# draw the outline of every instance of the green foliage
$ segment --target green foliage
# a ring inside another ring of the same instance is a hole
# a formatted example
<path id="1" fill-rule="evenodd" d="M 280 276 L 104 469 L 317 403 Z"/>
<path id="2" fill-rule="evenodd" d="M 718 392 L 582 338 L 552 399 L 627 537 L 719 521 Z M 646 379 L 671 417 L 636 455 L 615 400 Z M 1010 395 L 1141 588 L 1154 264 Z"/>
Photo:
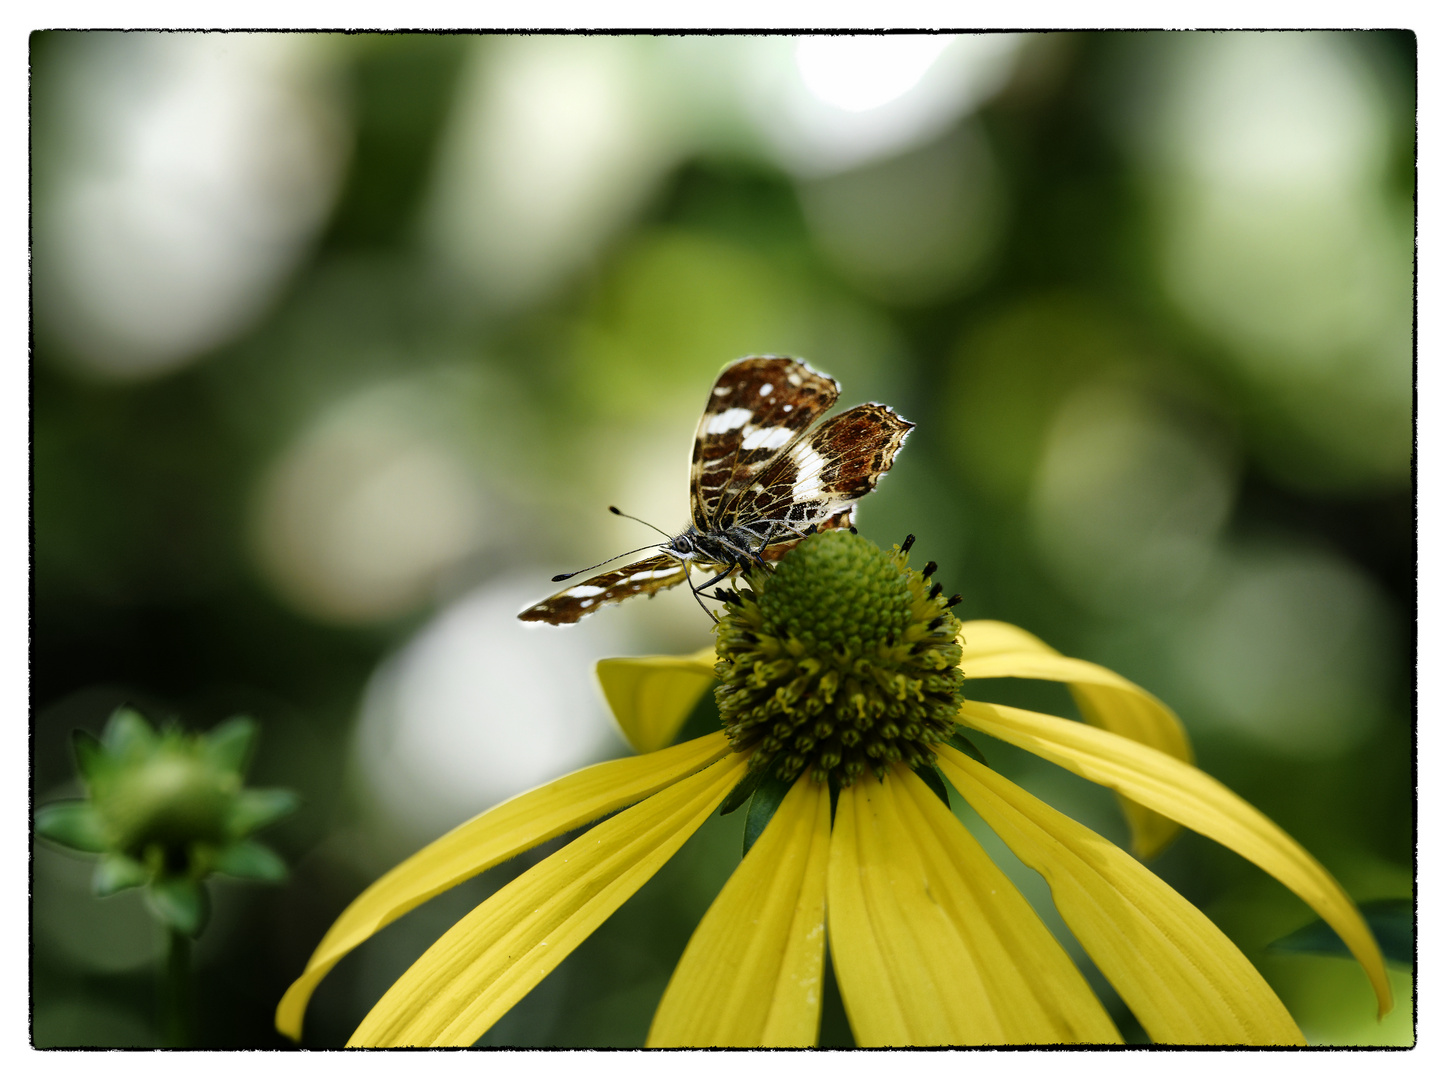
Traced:
<path id="1" fill-rule="evenodd" d="M 774 773 L 759 771 L 761 777 L 750 801 L 744 830 L 743 853 L 747 853 L 763 832 L 792 785 Z"/>
<path id="2" fill-rule="evenodd" d="M 1399 967 L 1411 969 L 1415 962 L 1414 931 L 1414 903 L 1409 899 L 1383 899 L 1359 903 L 1360 910 L 1388 962 Z M 1337 933 L 1322 920 L 1316 920 L 1272 942 L 1268 947 L 1274 952 L 1338 957 L 1351 960 L 1352 954 Z"/>

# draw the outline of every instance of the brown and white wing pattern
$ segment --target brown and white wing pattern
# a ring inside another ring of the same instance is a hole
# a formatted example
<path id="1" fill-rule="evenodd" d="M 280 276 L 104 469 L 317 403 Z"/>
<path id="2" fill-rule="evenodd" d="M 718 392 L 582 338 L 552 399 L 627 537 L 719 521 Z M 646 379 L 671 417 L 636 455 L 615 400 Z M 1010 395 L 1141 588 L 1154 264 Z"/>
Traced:
<path id="1" fill-rule="evenodd" d="M 736 361 L 724 369 L 712 388 L 694 439 L 690 476 L 691 512 L 694 526 L 703 532 L 716 528 L 719 513 L 732 502 L 818 417 L 834 404 L 839 394 L 838 384 L 801 361 L 781 356 L 753 356 Z"/>
<path id="2" fill-rule="evenodd" d="M 820 530 L 847 526 L 851 521 L 844 511 L 851 511 L 856 502 L 875 488 L 880 478 L 891 468 L 896 453 L 914 426 L 885 405 L 869 403 L 851 408 L 806 433 L 761 472 L 757 479 L 720 513 L 717 527 L 748 526 L 776 521 L 800 533 L 812 526 Z"/>
<path id="3" fill-rule="evenodd" d="M 913 426 L 885 405 L 870 403 L 852 408 L 824 422 L 816 423 L 838 398 L 838 383 L 797 359 L 763 354 L 738 360 L 724 368 L 711 390 L 695 436 L 690 473 L 692 527 L 653 556 L 586 579 L 523 611 L 520 620 L 555 624 L 574 623 L 597 608 L 641 594 L 650 595 L 688 580 L 688 566 L 729 574 L 755 559 L 773 563 L 809 532 L 851 527 L 856 501 L 874 489 Z"/>
<path id="4" fill-rule="evenodd" d="M 651 595 L 681 583 L 686 579 L 686 566 L 670 555 L 659 554 L 600 574 L 568 588 L 523 611 L 518 617 L 524 621 L 544 622 L 555 625 L 574 623 L 604 604 L 617 602 L 640 594 Z"/>

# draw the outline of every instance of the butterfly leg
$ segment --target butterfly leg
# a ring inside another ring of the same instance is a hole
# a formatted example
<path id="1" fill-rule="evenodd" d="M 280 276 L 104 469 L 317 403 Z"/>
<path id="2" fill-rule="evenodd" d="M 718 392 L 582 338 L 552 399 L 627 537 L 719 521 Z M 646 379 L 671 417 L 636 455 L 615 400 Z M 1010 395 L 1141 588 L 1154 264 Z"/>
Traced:
<path id="1" fill-rule="evenodd" d="M 728 575 L 733 569 L 732 565 L 721 573 L 700 586 L 694 586 L 691 580 L 691 564 L 685 564 L 685 573 L 687 573 L 687 582 L 691 591 L 700 607 L 709 618 L 715 623 L 719 621 L 717 617 L 703 605 L 700 595 L 701 590 L 713 585 Z"/>
<path id="2" fill-rule="evenodd" d="M 711 578 L 694 589 L 695 595 L 705 589 L 736 573 L 740 568 L 738 562 L 732 563 L 720 573 Z"/>

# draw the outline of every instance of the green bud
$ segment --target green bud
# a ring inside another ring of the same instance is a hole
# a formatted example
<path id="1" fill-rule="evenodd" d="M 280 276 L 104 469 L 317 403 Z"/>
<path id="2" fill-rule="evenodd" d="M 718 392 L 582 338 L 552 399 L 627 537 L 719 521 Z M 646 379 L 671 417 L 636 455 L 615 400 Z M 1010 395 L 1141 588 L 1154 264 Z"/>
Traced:
<path id="1" fill-rule="evenodd" d="M 205 923 L 209 906 L 202 881 L 213 872 L 257 880 L 276 881 L 285 877 L 285 865 L 277 854 L 248 835 L 296 809 L 296 797 L 286 790 L 244 790 L 242 773 L 255 742 L 256 724 L 245 717 L 227 721 L 206 735 L 190 735 L 172 727 L 158 732 L 135 710 L 124 706 L 112 714 L 100 738 L 79 730 L 73 740 L 77 765 L 89 798 L 41 807 L 36 812 L 37 835 L 77 851 L 101 855 L 92 888 L 101 897 L 127 888 L 146 886 L 147 904 L 158 919 L 179 932 L 194 936 Z"/>
<path id="2" fill-rule="evenodd" d="M 239 774 L 217 769 L 196 752 L 193 740 L 165 737 L 152 755 L 117 771 L 105 783 L 92 785 L 92 797 L 97 809 L 106 822 L 115 848 L 138 858 L 154 845 L 169 851 L 183 852 L 190 843 L 220 844 L 226 841 L 226 814 L 241 785 Z"/>

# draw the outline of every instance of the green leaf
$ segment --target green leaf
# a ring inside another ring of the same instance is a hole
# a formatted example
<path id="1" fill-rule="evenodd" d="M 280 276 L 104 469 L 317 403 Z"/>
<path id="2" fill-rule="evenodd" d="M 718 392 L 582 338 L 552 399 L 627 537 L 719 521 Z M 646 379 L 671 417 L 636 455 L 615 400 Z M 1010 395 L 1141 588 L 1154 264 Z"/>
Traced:
<path id="1" fill-rule="evenodd" d="M 228 819 L 231 835 L 240 838 L 294 812 L 300 803 L 295 793 L 285 789 L 245 789 L 238 793 L 233 800 Z"/>
<path id="2" fill-rule="evenodd" d="M 239 716 L 223 722 L 205 735 L 202 742 L 206 758 L 219 769 L 239 774 L 243 773 L 254 745 L 258 729 L 257 724 L 249 717 Z"/>
<path id="3" fill-rule="evenodd" d="M 78 773 L 87 787 L 92 787 L 98 782 L 102 782 L 113 773 L 116 764 L 110 755 L 108 748 L 89 731 L 82 729 L 77 729 L 72 732 L 71 740 Z"/>
<path id="4" fill-rule="evenodd" d="M 116 759 L 133 760 L 149 753 L 157 741 L 157 735 L 153 727 L 140 713 L 130 706 L 120 706 L 111 715 L 100 739 Z"/>
<path id="5" fill-rule="evenodd" d="M 749 771 L 744 777 L 732 790 L 720 806 L 718 813 L 722 817 L 732 813 L 745 803 L 757 788 L 765 773 L 765 769 L 757 768 Z"/>
<path id="6" fill-rule="evenodd" d="M 1414 965 L 1413 905 L 1411 899 L 1386 899 L 1360 903 L 1359 909 L 1376 939 L 1386 960 L 1399 967 L 1410 968 Z M 1350 959 L 1352 955 L 1336 932 L 1322 920 L 1317 920 L 1271 943 L 1268 948 L 1275 952 L 1339 957 Z"/>
<path id="7" fill-rule="evenodd" d="M 948 793 L 943 778 L 935 766 L 924 766 L 913 770 L 916 775 L 935 793 L 947 808 L 949 805 Z"/>
<path id="8" fill-rule="evenodd" d="M 947 740 L 947 744 L 966 754 L 981 764 L 988 767 L 988 763 L 980 750 L 967 738 L 958 730 Z"/>
<path id="9" fill-rule="evenodd" d="M 209 915 L 209 900 L 203 885 L 188 878 L 178 877 L 160 878 L 151 884 L 146 893 L 148 905 L 154 915 L 166 925 L 190 937 L 197 937 L 204 927 Z"/>
<path id="10" fill-rule="evenodd" d="M 763 774 L 750 801 L 745 826 L 743 853 L 745 856 L 753 844 L 762 833 L 791 786 L 791 782 L 781 780 L 770 770 Z"/>
<path id="11" fill-rule="evenodd" d="M 145 884 L 149 875 L 145 867 L 139 862 L 125 855 L 113 853 L 102 858 L 96 868 L 92 881 L 92 890 L 97 897 L 105 897 L 128 888 L 137 887 Z"/>
<path id="12" fill-rule="evenodd" d="M 93 805 L 86 801 L 68 801 L 55 803 L 37 809 L 35 815 L 35 827 L 37 834 L 51 841 L 79 851 L 98 854 L 107 850 L 108 845 L 104 821 Z"/>
<path id="13" fill-rule="evenodd" d="M 254 840 L 243 840 L 228 846 L 217 853 L 213 866 L 214 871 L 234 877 L 274 882 L 284 881 L 288 874 L 288 868 L 280 856 L 270 848 Z"/>

